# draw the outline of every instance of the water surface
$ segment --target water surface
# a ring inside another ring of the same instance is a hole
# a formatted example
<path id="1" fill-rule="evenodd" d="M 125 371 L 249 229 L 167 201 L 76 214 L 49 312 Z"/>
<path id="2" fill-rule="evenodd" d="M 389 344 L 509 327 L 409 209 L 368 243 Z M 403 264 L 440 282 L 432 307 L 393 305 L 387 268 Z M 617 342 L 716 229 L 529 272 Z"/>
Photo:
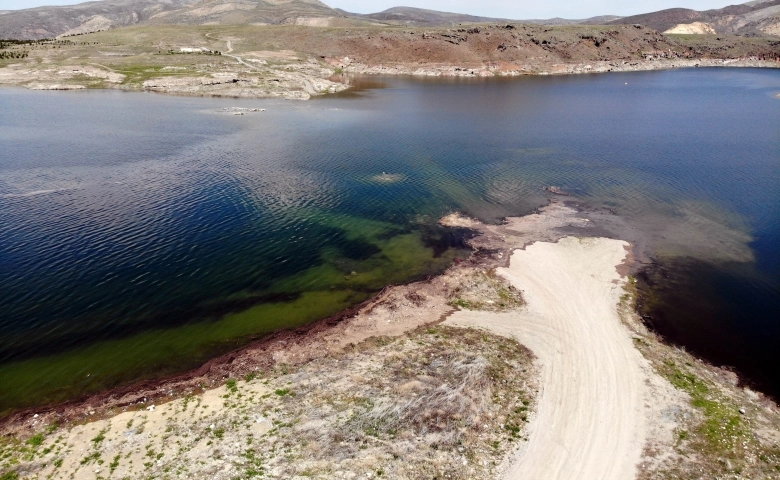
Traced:
<path id="1" fill-rule="evenodd" d="M 593 205 L 609 207 L 646 234 L 661 268 L 645 278 L 655 300 L 647 308 L 660 332 L 719 363 L 732 364 L 772 392 L 780 392 L 780 380 L 771 367 L 780 361 L 780 255 L 780 102 L 772 96 L 780 90 L 780 72 L 764 70 L 692 70 L 543 78 L 467 80 L 376 79 L 385 87 L 307 102 L 185 98 L 118 92 L 35 92 L 0 88 L 0 354 L 0 411 L 69 397 L 105 387 L 180 371 L 271 331 L 314 321 L 365 299 L 388 283 L 404 282 L 439 271 L 464 254 L 462 233 L 436 227 L 439 216 L 457 209 L 489 221 L 526 213 L 547 201 L 543 186 L 558 185 Z M 224 113 L 223 108 L 260 106 L 268 111 L 237 116 Z"/>

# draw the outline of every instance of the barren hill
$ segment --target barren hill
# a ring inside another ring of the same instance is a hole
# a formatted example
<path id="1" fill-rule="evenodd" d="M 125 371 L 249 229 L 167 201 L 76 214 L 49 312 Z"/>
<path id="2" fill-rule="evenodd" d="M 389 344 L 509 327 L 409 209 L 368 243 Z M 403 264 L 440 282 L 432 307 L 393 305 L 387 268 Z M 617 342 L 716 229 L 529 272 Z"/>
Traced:
<path id="1" fill-rule="evenodd" d="M 36 39 L 101 31 L 119 27 L 135 25 L 280 24 L 293 24 L 315 26 L 354 26 L 374 24 L 434 27 L 446 27 L 462 24 L 519 22 L 514 20 L 445 12 L 409 7 L 395 7 L 381 12 L 369 14 L 358 14 L 332 8 L 317 0 L 102 0 L 70 6 L 45 7 L 7 12 L 0 20 L 0 38 Z M 614 16 L 600 16 L 582 20 L 574 20 L 561 18 L 522 20 L 522 23 L 551 25 L 602 24 L 621 18 Z"/>
<path id="2" fill-rule="evenodd" d="M 699 11 L 682 8 L 673 8 L 650 13 L 626 17 L 609 23 L 616 24 L 639 24 L 663 32 L 675 29 L 679 31 L 685 30 L 685 26 L 693 23 L 706 24 L 707 28 L 700 33 L 709 33 L 709 29 L 719 33 L 773 35 L 780 35 L 780 0 L 761 0 L 738 5 L 733 5 L 718 9 Z"/>
<path id="3" fill-rule="evenodd" d="M 0 20 L 0 38 L 29 39 L 51 38 L 56 36 L 86 33 L 139 24 L 182 24 L 189 25 L 212 24 L 273 24 L 296 23 L 301 19 L 331 17 L 342 17 L 339 13 L 317 0 L 103 0 L 69 6 L 43 7 L 8 12 Z"/>
<path id="4" fill-rule="evenodd" d="M 291 24 L 326 27 L 365 26 L 371 24 L 425 27 L 449 27 L 464 24 L 487 23 L 519 23 L 553 25 L 639 24 L 662 32 L 677 33 L 723 33 L 757 35 L 780 35 L 780 0 L 756 0 L 715 10 L 701 11 L 677 8 L 623 18 L 607 15 L 578 20 L 559 18 L 546 19 L 514 20 L 445 12 L 409 7 L 395 7 L 378 13 L 358 14 L 332 8 L 318 0 L 102 0 L 69 6 L 43 7 L 14 11 L 0 11 L 0 38 L 37 39 L 94 32 L 132 25 L 192 25 Z"/>
<path id="5" fill-rule="evenodd" d="M 355 14 L 340 10 L 341 13 L 348 16 L 356 16 L 362 18 L 388 23 L 421 26 L 427 25 L 436 26 L 448 26 L 452 24 L 465 23 L 482 23 L 511 22 L 507 19 L 485 17 L 463 14 L 444 12 L 411 7 L 394 7 L 381 12 L 369 14 Z"/>
<path id="6" fill-rule="evenodd" d="M 558 17 L 547 19 L 524 19 L 520 20 L 501 18 L 486 17 L 455 13 L 446 12 L 410 7 L 394 7 L 381 12 L 369 14 L 355 14 L 339 9 L 335 9 L 346 17 L 356 17 L 369 20 L 396 25 L 419 26 L 444 27 L 470 23 L 521 23 L 547 25 L 572 25 L 579 24 L 602 25 L 608 22 L 620 19 L 622 17 L 611 15 L 606 15 L 582 19 L 567 19 Z"/>
<path id="7" fill-rule="evenodd" d="M 70 6 L 50 6 L 7 12 L 0 20 L 0 38 L 29 39 L 52 38 L 63 34 L 96 31 L 142 23 L 158 13 L 179 8 L 195 3 L 196 0 L 104 0 L 88 2 Z"/>
<path id="8" fill-rule="evenodd" d="M 204 0 L 189 6 L 175 10 L 162 12 L 150 18 L 148 23 L 153 24 L 273 24 L 295 23 L 300 19 L 340 16 L 337 12 L 318 0 Z"/>

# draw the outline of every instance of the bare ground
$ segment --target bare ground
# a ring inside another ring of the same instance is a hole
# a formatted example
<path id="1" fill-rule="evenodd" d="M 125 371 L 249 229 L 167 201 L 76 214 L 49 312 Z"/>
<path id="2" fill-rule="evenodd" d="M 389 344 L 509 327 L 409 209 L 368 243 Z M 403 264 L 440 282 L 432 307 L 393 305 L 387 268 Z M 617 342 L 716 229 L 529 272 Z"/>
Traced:
<path id="1" fill-rule="evenodd" d="M 457 312 L 444 323 L 451 325 L 479 327 L 488 331 L 515 339 L 530 348 L 538 358 L 542 376 L 536 416 L 531 423 L 527 447 L 505 461 L 505 478 L 550 479 L 590 478 L 617 479 L 634 478 L 647 437 L 648 424 L 654 420 L 653 410 L 645 407 L 645 400 L 651 393 L 648 383 L 653 375 L 648 363 L 634 347 L 627 328 L 622 325 L 617 308 L 625 280 L 615 268 L 625 261 L 629 245 L 625 242 L 611 239 L 566 237 L 555 243 L 535 243 L 513 254 L 508 268 L 498 269 L 498 273 L 522 292 L 528 306 L 519 311 L 488 315 L 475 312 Z M 667 395 L 674 388 L 667 382 L 661 386 Z"/>

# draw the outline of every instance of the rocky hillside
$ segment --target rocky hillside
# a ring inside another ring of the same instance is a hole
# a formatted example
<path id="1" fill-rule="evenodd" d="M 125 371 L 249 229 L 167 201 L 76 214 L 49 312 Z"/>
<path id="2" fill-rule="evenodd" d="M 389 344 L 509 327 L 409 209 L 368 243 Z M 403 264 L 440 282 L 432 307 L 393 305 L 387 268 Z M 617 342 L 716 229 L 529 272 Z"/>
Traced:
<path id="1" fill-rule="evenodd" d="M 748 3 L 702 12 L 688 9 L 678 8 L 624 18 L 607 15 L 578 20 L 560 18 L 523 20 L 510 20 L 436 11 L 409 7 L 395 7 L 378 13 L 358 14 L 332 8 L 318 0 L 101 0 L 70 6 L 46 7 L 6 12 L 0 11 L 0 38 L 28 40 L 87 33 L 134 25 L 226 25 L 291 24 L 326 27 L 368 26 L 372 24 L 414 27 L 451 27 L 479 23 L 518 23 L 552 25 L 570 25 L 639 24 L 661 32 L 678 33 L 724 33 L 744 35 L 780 35 L 780 0 L 756 0 Z"/>
<path id="2" fill-rule="evenodd" d="M 314 32 L 301 29 L 275 29 L 267 31 L 249 31 L 235 27 L 234 36 L 251 35 L 258 49 L 269 50 L 290 49 L 336 60 L 335 66 L 345 66 L 351 63 L 378 65 L 454 65 L 464 67 L 511 64 L 518 65 L 641 60 L 651 57 L 668 59 L 757 57 L 774 59 L 780 56 L 780 42 L 767 38 L 724 37 L 719 39 L 704 37 L 689 39 L 671 38 L 646 27 L 629 25 L 613 26 L 548 26 L 504 23 L 499 24 L 442 28 L 395 28 L 381 27 L 348 29 L 321 29 Z"/>
<path id="3" fill-rule="evenodd" d="M 26 39 L 38 39 L 108 30 L 114 28 L 134 25 L 177 24 L 193 25 L 208 24 L 269 24 L 300 23 L 300 19 L 336 17 L 342 17 L 339 13 L 317 0 L 101 0 L 69 6 L 43 7 L 13 11 L 0 16 L 0 38 Z"/>
<path id="4" fill-rule="evenodd" d="M 90 2 L 69 6 L 52 6 L 12 11 L 0 16 L 0 38 L 29 39 L 51 38 L 65 34 L 84 33 L 143 23 L 159 13 L 184 7 L 196 2 L 198 0 L 104 0 Z"/>
<path id="5" fill-rule="evenodd" d="M 340 16 L 337 12 L 318 0 L 203 0 L 193 5 L 175 10 L 162 12 L 148 20 L 150 24 L 246 24 L 271 24 L 300 23 L 300 19 L 329 17 Z"/>
<path id="6" fill-rule="evenodd" d="M 484 17 L 464 14 L 452 13 L 431 10 L 411 7 L 394 7 L 377 13 L 367 14 L 356 14 L 347 12 L 339 9 L 339 12 L 346 16 L 352 16 L 385 23 L 414 26 L 450 26 L 454 24 L 465 23 L 485 23 L 510 22 L 511 20 L 505 19 Z"/>
<path id="7" fill-rule="evenodd" d="M 677 33 L 672 30 L 683 32 L 685 27 L 695 23 L 695 27 L 688 28 L 699 33 L 720 33 L 758 35 L 780 35 L 780 0 L 764 0 L 750 2 L 739 5 L 733 5 L 718 9 L 702 11 L 680 8 L 676 8 L 622 18 L 610 23 L 617 24 L 639 24 L 662 32 Z"/>
<path id="8" fill-rule="evenodd" d="M 394 7 L 381 12 L 363 15 L 351 13 L 337 9 L 344 16 L 356 17 L 396 25 L 444 27 L 470 23 L 521 23 L 551 25 L 570 25 L 579 24 L 602 25 L 608 22 L 620 19 L 622 17 L 611 15 L 599 16 L 586 19 L 567 19 L 558 17 L 549 19 L 535 19 L 513 20 L 502 18 L 495 18 L 445 12 L 409 7 Z"/>

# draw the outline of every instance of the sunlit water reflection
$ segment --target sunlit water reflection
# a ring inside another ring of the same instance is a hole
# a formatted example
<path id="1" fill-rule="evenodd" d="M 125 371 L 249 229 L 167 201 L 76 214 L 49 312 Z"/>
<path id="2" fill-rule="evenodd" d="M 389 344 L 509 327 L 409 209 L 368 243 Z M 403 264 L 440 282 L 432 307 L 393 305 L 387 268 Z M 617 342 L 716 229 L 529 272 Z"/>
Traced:
<path id="1" fill-rule="evenodd" d="M 462 250 L 462 234 L 436 227 L 439 216 L 456 209 L 489 221 L 526 213 L 546 201 L 545 185 L 557 185 L 593 205 L 610 207 L 644 233 L 663 268 L 646 277 L 655 301 L 647 307 L 660 331 L 717 361 L 735 365 L 777 393 L 780 381 L 767 365 L 780 362 L 780 255 L 780 101 L 772 97 L 780 88 L 779 72 L 752 70 L 689 70 L 685 71 L 505 80 L 445 80 L 379 79 L 385 87 L 302 103 L 291 102 L 180 98 L 111 92 L 35 92 L 0 88 L 0 353 L 0 410 L 61 399 L 119 383 L 177 372 L 274 329 L 308 323 L 363 300 L 386 284 L 411 280 L 444 269 Z M 268 111 L 230 116 L 223 108 L 260 106 Z"/>

